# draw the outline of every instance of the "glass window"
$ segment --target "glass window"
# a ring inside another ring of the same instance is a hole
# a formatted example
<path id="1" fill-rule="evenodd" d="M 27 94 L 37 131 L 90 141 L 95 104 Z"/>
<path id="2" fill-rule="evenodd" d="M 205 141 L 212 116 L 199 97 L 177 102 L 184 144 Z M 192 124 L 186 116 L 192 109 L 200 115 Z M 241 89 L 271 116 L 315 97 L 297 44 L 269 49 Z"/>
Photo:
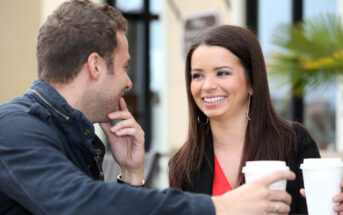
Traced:
<path id="1" fill-rule="evenodd" d="M 144 7 L 143 0 L 116 0 L 116 8 L 123 12 L 124 13 L 135 13 L 142 12 Z"/>
<path id="2" fill-rule="evenodd" d="M 156 20 L 155 21 L 151 21 L 150 26 L 150 63 L 151 67 L 150 80 L 150 88 L 152 92 L 156 92 L 160 91 L 163 77 L 163 65 L 164 65 L 163 61 L 164 59 L 162 53 L 162 44 L 163 46 L 161 31 L 162 33 L 161 25 L 160 21 Z"/>
<path id="3" fill-rule="evenodd" d="M 320 149 L 324 150 L 333 151 L 335 150 L 335 125 L 336 103 L 336 83 L 332 83 L 330 86 L 313 90 L 306 89 L 306 94 L 304 98 L 304 122 L 305 126 L 309 129 L 311 133 L 317 142 Z M 330 13 L 331 14 L 335 14 L 337 4 L 336 0 L 328 0 L 324 1 L 320 0 L 304 0 L 304 20 L 316 16 Z"/>
<path id="4" fill-rule="evenodd" d="M 149 150 L 152 143 L 152 138 L 156 139 L 153 133 L 154 125 L 152 121 L 155 113 L 154 111 L 158 105 L 159 95 L 161 81 L 161 70 L 162 58 L 160 53 L 161 51 L 161 29 L 158 15 L 161 10 L 162 5 L 162 1 L 156 0 L 114 0 L 115 7 L 121 11 L 128 21 L 128 31 L 127 36 L 129 44 L 129 51 L 131 56 L 131 60 L 128 72 L 133 84 L 133 89 L 126 93 L 126 98 L 128 107 L 145 132 L 146 150 Z M 153 14 L 146 16 L 144 9 L 144 3 L 149 3 L 150 10 Z M 146 28 L 149 24 L 149 38 L 146 38 L 147 34 L 145 34 Z"/>
<path id="5" fill-rule="evenodd" d="M 150 12 L 153 14 L 159 14 L 161 13 L 163 1 L 161 0 L 150 0 Z"/>
<path id="6" fill-rule="evenodd" d="M 326 88 L 322 88 L 313 90 L 305 89 L 304 100 L 304 124 L 309 130 L 317 142 L 320 149 L 330 151 L 335 150 L 335 124 L 336 102 L 336 84 L 334 83 Z M 275 51 L 277 51 L 277 47 L 273 46 L 271 39 L 274 29 L 281 23 L 292 23 L 292 0 L 280 0 L 276 1 L 272 0 L 259 0 L 259 20 L 258 33 L 260 42 L 268 65 L 268 57 Z M 290 86 L 280 86 L 278 81 L 268 76 L 273 104 L 279 114 L 286 119 L 291 119 L 290 98 L 291 100 Z M 319 14 L 336 13 L 337 0 L 329 0 L 325 1 L 319 0 L 303 0 L 303 19 L 310 18 Z"/>
<path id="7" fill-rule="evenodd" d="M 268 58 L 273 52 L 277 51 L 277 47 L 272 44 L 272 35 L 276 27 L 281 23 L 291 23 L 292 8 L 291 7 L 291 0 L 280 0 L 276 1 L 272 0 L 259 0 L 259 16 L 258 18 L 259 22 L 258 31 L 259 39 L 265 58 L 267 65 L 268 65 Z M 268 77 L 269 81 L 269 85 L 271 93 L 273 104 L 276 110 L 283 118 L 287 119 L 291 119 L 290 104 L 290 86 L 280 86 L 278 81 L 272 78 L 273 77 Z"/>

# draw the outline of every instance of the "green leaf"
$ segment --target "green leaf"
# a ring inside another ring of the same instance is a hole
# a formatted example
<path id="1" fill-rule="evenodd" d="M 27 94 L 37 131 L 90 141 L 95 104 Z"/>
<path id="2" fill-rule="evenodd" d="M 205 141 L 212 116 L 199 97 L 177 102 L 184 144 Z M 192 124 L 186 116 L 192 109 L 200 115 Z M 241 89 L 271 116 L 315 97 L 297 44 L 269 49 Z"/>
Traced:
<path id="1" fill-rule="evenodd" d="M 319 15 L 310 19 L 300 22 L 295 25 L 287 24 L 280 24 L 274 31 L 272 35 L 272 43 L 278 47 L 280 51 L 274 53 L 269 56 L 268 73 L 272 76 L 277 77 L 281 84 L 291 84 L 297 94 L 302 94 L 305 87 L 314 88 L 321 87 L 332 83 L 339 75 L 343 75 L 343 30 L 340 16 L 329 14 L 324 15 Z"/>

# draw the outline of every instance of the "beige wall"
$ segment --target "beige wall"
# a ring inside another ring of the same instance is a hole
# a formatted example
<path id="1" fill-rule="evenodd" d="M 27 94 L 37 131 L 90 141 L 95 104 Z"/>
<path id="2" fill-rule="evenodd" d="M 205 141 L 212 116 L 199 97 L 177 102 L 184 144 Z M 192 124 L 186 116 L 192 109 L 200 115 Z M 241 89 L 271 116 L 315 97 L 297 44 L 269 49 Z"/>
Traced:
<path id="1" fill-rule="evenodd" d="M 16 96 L 21 96 L 30 86 L 33 81 L 37 78 L 36 71 L 36 59 L 35 57 L 36 41 L 40 25 L 44 22 L 47 16 L 61 3 L 66 0 L 25 0 L 21 1 L 3 0 L 0 4 L 0 67 L 1 65 L 0 74 L 0 103 L 5 102 Z M 94 0 L 94 2 L 102 2 L 102 0 Z"/>
<path id="2" fill-rule="evenodd" d="M 242 25 L 245 23 L 244 16 L 245 0 L 232 0 L 228 6 L 223 0 L 186 0 L 173 0 L 175 8 L 179 13 L 181 17 L 178 17 L 170 3 L 165 2 L 162 17 L 164 27 L 165 43 L 165 58 L 166 65 L 165 82 L 165 86 L 167 93 L 167 98 L 166 100 L 168 109 L 167 113 L 168 117 L 167 123 L 168 131 L 168 142 L 171 151 L 173 151 L 181 146 L 185 140 L 188 127 L 188 115 L 184 73 L 183 33 L 183 20 L 188 17 L 198 13 L 205 13 L 214 11 L 218 14 L 219 24 L 229 24 Z"/>
<path id="3" fill-rule="evenodd" d="M 26 0 L 24 1 L 1 1 L 0 12 L 0 27 L 1 31 L 0 36 L 0 66 L 1 64 L 0 74 L 1 78 L 0 83 L 0 104 L 15 96 L 20 96 L 29 88 L 32 82 L 36 77 L 36 67 L 35 52 L 37 32 L 40 24 L 40 12 L 41 8 L 39 0 Z"/>

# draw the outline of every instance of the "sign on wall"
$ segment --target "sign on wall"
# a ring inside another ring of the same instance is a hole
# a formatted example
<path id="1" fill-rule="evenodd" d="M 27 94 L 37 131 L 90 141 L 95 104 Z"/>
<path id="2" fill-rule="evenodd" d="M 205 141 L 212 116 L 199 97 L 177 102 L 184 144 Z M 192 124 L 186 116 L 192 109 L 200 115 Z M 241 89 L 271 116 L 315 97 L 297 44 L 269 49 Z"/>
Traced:
<path id="1" fill-rule="evenodd" d="M 209 28 L 214 26 L 218 24 L 219 22 L 218 17 L 218 13 L 216 12 L 207 12 L 205 13 L 199 13 L 188 17 L 184 19 L 184 25 L 183 23 L 184 31 L 184 56 L 186 56 L 187 51 L 192 42 L 196 37 Z"/>

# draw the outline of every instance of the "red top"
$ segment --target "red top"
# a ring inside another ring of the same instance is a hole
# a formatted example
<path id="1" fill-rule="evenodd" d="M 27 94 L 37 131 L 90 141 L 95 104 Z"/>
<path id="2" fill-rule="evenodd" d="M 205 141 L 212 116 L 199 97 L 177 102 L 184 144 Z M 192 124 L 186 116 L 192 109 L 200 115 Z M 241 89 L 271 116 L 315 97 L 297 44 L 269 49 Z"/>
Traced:
<path id="1" fill-rule="evenodd" d="M 215 159 L 214 166 L 214 173 L 212 191 L 212 196 L 216 196 L 221 195 L 227 192 L 228 191 L 232 190 L 232 188 L 229 182 L 226 178 L 224 173 L 215 155 L 214 157 L 214 161 Z"/>

